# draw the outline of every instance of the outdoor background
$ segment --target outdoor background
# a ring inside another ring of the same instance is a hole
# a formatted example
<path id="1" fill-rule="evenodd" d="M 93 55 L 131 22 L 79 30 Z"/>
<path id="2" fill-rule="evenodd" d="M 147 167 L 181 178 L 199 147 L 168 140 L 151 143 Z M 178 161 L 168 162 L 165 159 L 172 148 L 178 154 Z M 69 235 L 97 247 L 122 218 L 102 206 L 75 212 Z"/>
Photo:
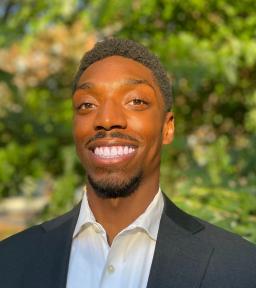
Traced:
<path id="1" fill-rule="evenodd" d="M 118 0 L 114 1 L 98 0 L 93 1 L 71 0 L 39 0 L 35 1 L 1 0 L 0 5 L 0 239 L 28 226 L 67 211 L 79 200 L 85 179 L 83 171 L 75 154 L 72 135 L 71 83 L 80 58 L 98 40 L 110 36 L 134 39 L 145 45 L 158 55 L 171 77 L 175 99 L 174 109 L 176 124 L 175 143 L 164 148 L 162 160 L 162 188 L 177 204 L 188 212 L 241 235 L 256 243 L 256 47 L 256 0 L 185 0 Z"/>

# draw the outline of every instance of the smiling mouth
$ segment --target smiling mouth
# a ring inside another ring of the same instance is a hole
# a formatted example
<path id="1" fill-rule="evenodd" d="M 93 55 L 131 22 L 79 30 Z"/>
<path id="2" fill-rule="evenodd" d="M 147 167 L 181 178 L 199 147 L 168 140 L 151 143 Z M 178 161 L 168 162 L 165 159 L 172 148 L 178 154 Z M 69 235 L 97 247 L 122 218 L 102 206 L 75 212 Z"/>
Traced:
<path id="1" fill-rule="evenodd" d="M 135 152 L 135 148 L 134 147 L 125 145 L 126 146 L 100 146 L 93 149 L 92 151 L 94 154 L 96 156 L 100 158 L 107 159 L 117 158 L 131 155 L 132 154 Z"/>

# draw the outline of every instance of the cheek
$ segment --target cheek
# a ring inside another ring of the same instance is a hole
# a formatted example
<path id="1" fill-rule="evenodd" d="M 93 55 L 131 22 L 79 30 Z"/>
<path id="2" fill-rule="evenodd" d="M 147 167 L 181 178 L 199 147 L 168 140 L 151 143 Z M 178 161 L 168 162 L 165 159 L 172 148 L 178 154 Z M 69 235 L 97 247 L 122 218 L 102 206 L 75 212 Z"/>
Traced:
<path id="1" fill-rule="evenodd" d="M 151 145 L 155 143 L 161 142 L 162 136 L 162 120 L 159 114 L 155 113 L 152 117 L 152 114 L 148 115 L 147 114 L 143 115 L 145 117 L 131 117 L 129 120 L 130 126 L 135 132 L 139 134 L 144 141 L 145 143 L 143 144 L 147 145 L 150 143 Z"/>
<path id="2" fill-rule="evenodd" d="M 73 136 L 76 142 L 78 142 L 84 139 L 88 133 L 89 132 L 88 129 L 87 121 L 85 121 L 84 117 L 75 116 L 73 122 Z"/>

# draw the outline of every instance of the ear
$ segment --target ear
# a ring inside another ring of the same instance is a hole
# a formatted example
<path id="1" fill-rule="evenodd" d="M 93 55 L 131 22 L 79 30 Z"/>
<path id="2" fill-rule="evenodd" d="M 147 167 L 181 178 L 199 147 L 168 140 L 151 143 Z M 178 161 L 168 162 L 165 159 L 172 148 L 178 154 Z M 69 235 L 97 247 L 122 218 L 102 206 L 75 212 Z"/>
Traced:
<path id="1" fill-rule="evenodd" d="M 169 144 L 173 141 L 174 135 L 174 116 L 172 112 L 167 112 L 165 116 L 165 117 L 162 135 L 162 144 Z"/>

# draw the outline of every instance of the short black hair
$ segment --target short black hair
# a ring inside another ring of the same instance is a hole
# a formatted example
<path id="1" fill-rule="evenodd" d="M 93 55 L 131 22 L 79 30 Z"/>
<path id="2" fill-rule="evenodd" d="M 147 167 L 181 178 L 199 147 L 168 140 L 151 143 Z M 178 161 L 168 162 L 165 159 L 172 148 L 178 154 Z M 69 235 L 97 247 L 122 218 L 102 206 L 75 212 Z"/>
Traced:
<path id="1" fill-rule="evenodd" d="M 172 106 L 172 91 L 170 81 L 166 72 L 159 59 L 144 46 L 132 40 L 116 38 L 110 38 L 97 42 L 93 48 L 89 51 L 85 53 L 81 60 L 78 70 L 74 78 L 73 87 L 73 93 L 75 92 L 78 82 L 82 74 L 89 66 L 95 62 L 114 55 L 122 56 L 139 62 L 151 70 L 158 84 L 164 99 L 166 111 L 170 110 Z"/>

